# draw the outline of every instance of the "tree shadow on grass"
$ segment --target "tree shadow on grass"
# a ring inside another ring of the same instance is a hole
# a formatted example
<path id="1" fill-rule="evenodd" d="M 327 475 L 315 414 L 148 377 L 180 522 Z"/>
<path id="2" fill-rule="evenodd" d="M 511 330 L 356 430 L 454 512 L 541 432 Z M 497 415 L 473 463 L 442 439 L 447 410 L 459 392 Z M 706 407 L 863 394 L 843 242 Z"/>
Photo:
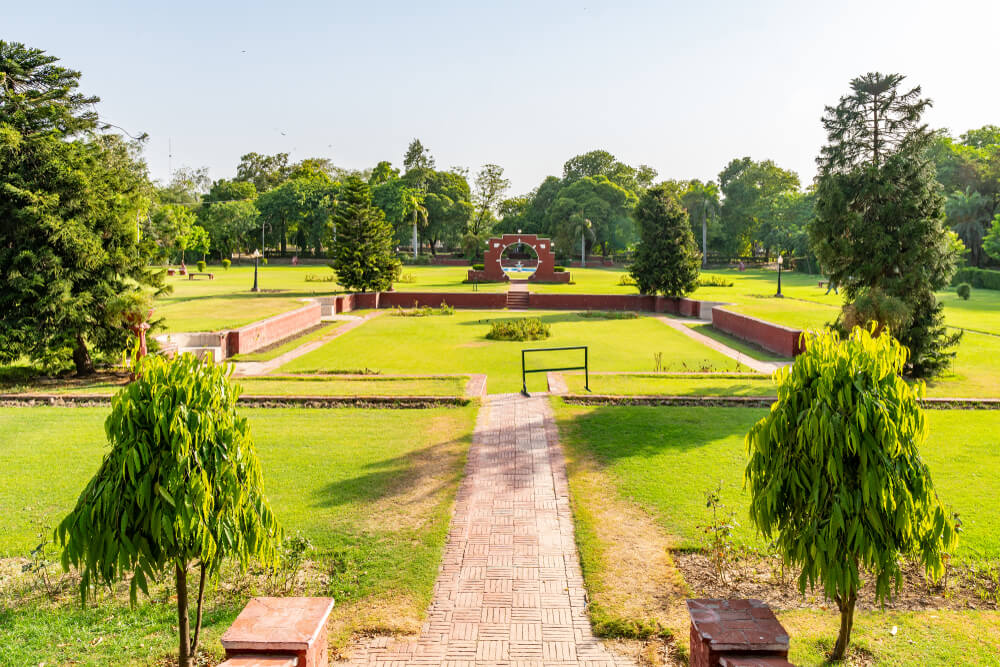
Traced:
<path id="1" fill-rule="evenodd" d="M 737 436 L 741 439 L 759 419 L 767 413 L 767 409 L 753 408 L 646 406 L 603 406 L 572 417 L 560 416 L 557 423 L 561 437 L 569 440 L 576 446 L 583 447 L 599 461 L 609 465 L 617 459 L 656 454 L 666 450 L 685 451 L 705 446 L 725 438 Z"/>

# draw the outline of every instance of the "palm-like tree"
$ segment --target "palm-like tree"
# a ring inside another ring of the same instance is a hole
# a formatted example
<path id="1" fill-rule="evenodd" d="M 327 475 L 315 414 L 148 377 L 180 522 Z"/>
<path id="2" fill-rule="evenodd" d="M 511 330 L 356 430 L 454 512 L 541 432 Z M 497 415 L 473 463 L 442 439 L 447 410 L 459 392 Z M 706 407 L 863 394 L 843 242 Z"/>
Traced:
<path id="1" fill-rule="evenodd" d="M 949 196 L 946 205 L 947 218 L 949 226 L 956 232 L 971 252 L 971 263 L 977 266 L 980 264 L 983 239 L 987 231 L 987 226 L 990 222 L 989 207 L 989 199 L 977 192 L 968 188 L 964 191 L 956 191 Z"/>
<path id="2" fill-rule="evenodd" d="M 418 234 L 418 221 L 425 227 L 428 221 L 428 212 L 426 208 L 423 204 L 424 199 L 423 192 L 418 190 L 409 190 L 405 196 L 405 206 L 412 218 L 413 223 L 412 234 L 412 239 L 413 257 L 417 260 L 419 247 Z"/>
<path id="3" fill-rule="evenodd" d="M 581 237 L 581 267 L 585 266 L 585 244 L 587 238 L 595 239 L 591 221 L 579 213 L 570 216 L 570 234 L 573 239 L 578 235 Z"/>

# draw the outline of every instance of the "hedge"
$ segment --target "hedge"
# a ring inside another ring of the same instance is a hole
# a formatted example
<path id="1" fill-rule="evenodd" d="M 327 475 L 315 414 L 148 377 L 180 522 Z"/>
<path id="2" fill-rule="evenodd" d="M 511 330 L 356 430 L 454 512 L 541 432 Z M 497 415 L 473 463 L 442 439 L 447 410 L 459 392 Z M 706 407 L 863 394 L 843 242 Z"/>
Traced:
<path id="1" fill-rule="evenodd" d="M 968 283 L 975 288 L 995 290 L 1000 290 L 1000 271 L 975 268 L 976 267 L 964 267 L 957 270 L 952 280 L 952 286 L 956 286 L 961 283 Z"/>

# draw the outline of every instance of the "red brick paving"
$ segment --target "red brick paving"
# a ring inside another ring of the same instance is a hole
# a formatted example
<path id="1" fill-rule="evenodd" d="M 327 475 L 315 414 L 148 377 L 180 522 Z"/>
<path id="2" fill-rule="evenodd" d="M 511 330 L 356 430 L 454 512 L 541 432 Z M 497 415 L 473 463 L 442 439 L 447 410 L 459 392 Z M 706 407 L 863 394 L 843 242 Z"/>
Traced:
<path id="1" fill-rule="evenodd" d="M 419 639 L 392 639 L 383 637 L 367 640 L 356 648 L 348 664 L 387 667 L 418 665 L 540 667 L 616 667 L 636 664 L 607 650 L 592 634 L 586 607 L 586 595 L 574 538 L 565 467 L 550 410 L 545 398 L 528 398 L 517 394 L 489 396 L 480 414 L 463 481 L 459 490 L 445 554 L 427 617 Z"/>

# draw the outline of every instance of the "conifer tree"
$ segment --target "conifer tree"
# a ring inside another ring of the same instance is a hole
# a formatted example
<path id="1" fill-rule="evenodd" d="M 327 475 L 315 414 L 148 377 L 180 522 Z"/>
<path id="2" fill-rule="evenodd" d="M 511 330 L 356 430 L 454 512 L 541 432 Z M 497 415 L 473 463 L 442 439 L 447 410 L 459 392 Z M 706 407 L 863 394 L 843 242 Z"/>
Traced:
<path id="1" fill-rule="evenodd" d="M 820 167 L 817 192 L 816 218 L 809 232 L 812 246 L 833 282 L 840 285 L 847 299 L 840 323 L 845 330 L 874 321 L 880 326 L 891 325 L 893 334 L 910 350 L 904 372 L 914 376 L 929 376 L 941 371 L 955 354 L 951 349 L 960 335 L 946 333 L 941 306 L 933 293 L 949 284 L 957 258 L 948 239 L 943 197 L 926 150 L 933 136 L 919 120 L 932 101 L 920 97 L 922 89 L 901 90 L 903 75 L 870 73 L 851 81 L 851 94 L 842 98 L 836 107 L 827 107 L 823 122 L 829 138 L 817 160 Z M 893 322 L 883 321 L 879 314 L 893 312 Z"/>
<path id="2" fill-rule="evenodd" d="M 369 185 L 357 176 L 350 176 L 344 183 L 333 216 L 337 231 L 337 238 L 332 251 L 332 266 L 337 274 L 339 283 L 347 289 L 362 291 L 382 291 L 390 288 L 399 273 L 400 263 L 393 251 L 393 229 L 382 211 L 373 204 Z"/>
<path id="3" fill-rule="evenodd" d="M 659 185 L 648 190 L 643 194 L 635 208 L 634 216 L 639 228 L 641 240 L 630 272 L 643 294 L 662 294 L 673 297 L 680 297 L 694 290 L 697 285 L 701 256 L 691 230 L 687 213 L 680 205 L 667 186 Z"/>

